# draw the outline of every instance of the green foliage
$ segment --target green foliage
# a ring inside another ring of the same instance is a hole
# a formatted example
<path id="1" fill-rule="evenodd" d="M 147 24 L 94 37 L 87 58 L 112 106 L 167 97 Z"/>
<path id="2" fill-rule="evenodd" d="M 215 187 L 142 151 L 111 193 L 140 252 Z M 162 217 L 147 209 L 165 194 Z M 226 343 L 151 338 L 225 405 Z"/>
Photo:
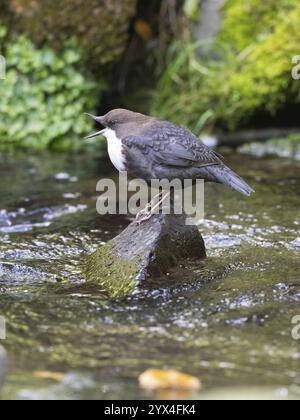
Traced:
<path id="1" fill-rule="evenodd" d="M 199 18 L 200 14 L 200 12 L 201 0 L 185 0 L 184 3 L 184 12 L 187 17 L 193 21 L 197 22 Z"/>
<path id="2" fill-rule="evenodd" d="M 223 13 L 224 17 L 223 27 L 220 36 L 220 40 L 226 43 L 230 42 L 231 47 L 240 52 L 251 44 L 256 42 L 262 39 L 275 30 L 277 25 L 282 19 L 283 15 L 290 12 L 297 3 L 295 0 L 245 0 L 228 0 L 225 4 Z"/>
<path id="3" fill-rule="evenodd" d="M 73 41 L 64 47 L 63 52 L 59 55 L 49 48 L 37 49 L 25 36 L 21 36 L 4 43 L 5 32 L 1 27 L 0 32 L 1 36 L 0 43 L 6 47 L 2 53 L 6 57 L 7 67 L 6 79 L 0 81 L 0 107 L 1 111 L 0 130 L 0 146 L 5 147 L 19 147 L 37 149 L 53 148 L 58 149 L 73 149 L 82 146 L 82 138 L 91 128 L 91 122 L 83 115 L 84 111 L 95 109 L 96 88 L 95 83 L 87 79 L 80 70 L 81 64 L 81 54 Z"/>
<path id="4" fill-rule="evenodd" d="M 280 2 L 269 0 L 262 2 L 258 0 L 229 0 L 226 5 L 224 22 L 222 30 L 218 37 L 209 48 L 199 43 L 178 43 L 171 48 L 168 67 L 160 82 L 154 98 L 153 111 L 158 115 L 182 122 L 199 132 L 203 127 L 214 126 L 222 120 L 232 131 L 244 123 L 260 109 L 273 114 L 288 101 L 292 103 L 300 103 L 300 83 L 291 78 L 292 58 L 300 53 L 300 33 L 299 29 L 300 13 L 300 5 L 297 0 L 284 0 Z"/>

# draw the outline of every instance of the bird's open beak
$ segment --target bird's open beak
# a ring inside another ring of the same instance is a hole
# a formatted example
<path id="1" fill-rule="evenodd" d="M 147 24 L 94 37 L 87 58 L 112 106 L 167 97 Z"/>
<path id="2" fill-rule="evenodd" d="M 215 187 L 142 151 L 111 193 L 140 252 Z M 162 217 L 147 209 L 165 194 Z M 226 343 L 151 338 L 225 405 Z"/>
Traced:
<path id="1" fill-rule="evenodd" d="M 103 117 L 98 117 L 88 113 L 85 113 L 85 115 L 86 115 L 92 119 L 99 124 L 102 124 L 103 126 Z M 97 137 L 103 135 L 106 129 L 103 129 L 86 137 L 85 139 L 89 139 Z"/>

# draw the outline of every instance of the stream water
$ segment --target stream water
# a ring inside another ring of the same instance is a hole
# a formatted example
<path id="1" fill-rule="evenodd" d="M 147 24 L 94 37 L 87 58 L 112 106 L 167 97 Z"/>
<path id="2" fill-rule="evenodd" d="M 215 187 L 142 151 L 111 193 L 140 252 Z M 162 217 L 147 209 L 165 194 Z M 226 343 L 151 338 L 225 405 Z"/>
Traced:
<path id="1" fill-rule="evenodd" d="M 8 354 L 11 369 L 2 396 L 7 399 L 128 399 L 170 397 L 166 394 L 147 394 L 139 389 L 137 378 L 147 368 L 174 368 L 201 378 L 204 390 L 194 398 L 213 398 L 217 395 L 239 396 L 247 390 L 247 395 L 270 395 L 275 398 L 300 397 L 300 342 L 292 338 L 292 318 L 300 314 L 300 277 L 299 273 L 300 229 L 300 163 L 298 159 L 231 154 L 226 159 L 230 166 L 246 177 L 257 193 L 248 199 L 218 185 L 206 186 L 206 218 L 199 226 L 206 242 L 208 258 L 201 268 L 197 267 L 197 281 L 192 284 L 183 279 L 181 285 L 157 288 L 119 300 L 108 300 L 97 287 L 89 288 L 81 275 L 81 257 L 92 252 L 126 227 L 130 221 L 126 217 L 97 215 L 95 186 L 99 179 L 115 172 L 105 161 L 93 155 L 72 156 L 47 154 L 39 156 L 0 154 L 0 315 L 6 319 L 7 339 L 1 342 Z M 65 375 L 60 383 L 35 376 L 36 371 L 60 372 Z M 191 395 L 176 395 L 183 398 Z"/>

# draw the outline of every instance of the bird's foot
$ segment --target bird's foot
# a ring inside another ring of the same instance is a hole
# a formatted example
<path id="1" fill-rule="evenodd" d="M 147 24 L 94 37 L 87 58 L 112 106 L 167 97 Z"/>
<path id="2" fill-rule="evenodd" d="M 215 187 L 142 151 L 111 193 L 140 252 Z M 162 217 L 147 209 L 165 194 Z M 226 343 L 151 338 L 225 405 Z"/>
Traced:
<path id="1" fill-rule="evenodd" d="M 143 223 L 151 219 L 153 215 L 154 214 L 150 211 L 142 210 L 144 211 L 139 212 L 136 217 L 135 223 L 139 226 Z"/>
<path id="2" fill-rule="evenodd" d="M 139 225 L 151 219 L 153 215 L 159 214 L 159 213 L 163 211 L 163 204 L 170 195 L 170 193 L 168 193 L 163 196 L 163 195 L 164 194 L 160 193 L 147 205 L 145 209 L 141 211 L 137 214 L 135 222 Z"/>

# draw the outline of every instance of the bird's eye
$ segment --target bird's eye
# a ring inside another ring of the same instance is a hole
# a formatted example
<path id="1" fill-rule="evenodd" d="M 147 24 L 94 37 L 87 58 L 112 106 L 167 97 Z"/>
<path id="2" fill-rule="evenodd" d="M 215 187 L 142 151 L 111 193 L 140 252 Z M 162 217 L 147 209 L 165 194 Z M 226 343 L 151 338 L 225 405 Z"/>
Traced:
<path id="1" fill-rule="evenodd" d="M 115 126 L 118 122 L 117 120 L 112 120 L 110 123 L 111 126 Z"/>

